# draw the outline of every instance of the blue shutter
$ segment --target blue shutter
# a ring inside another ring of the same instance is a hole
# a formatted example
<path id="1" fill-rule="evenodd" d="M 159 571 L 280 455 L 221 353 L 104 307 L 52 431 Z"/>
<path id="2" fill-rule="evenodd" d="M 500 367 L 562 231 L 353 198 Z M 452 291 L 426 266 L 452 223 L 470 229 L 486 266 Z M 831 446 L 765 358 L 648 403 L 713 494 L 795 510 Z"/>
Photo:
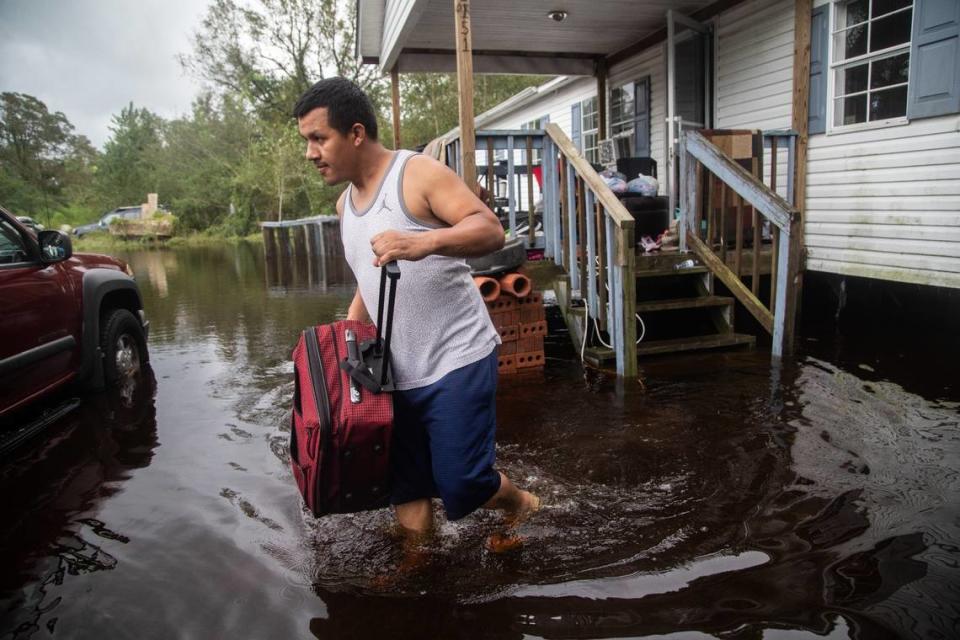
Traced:
<path id="1" fill-rule="evenodd" d="M 827 9 L 830 5 L 822 5 L 813 10 L 811 20 L 810 65 L 810 75 L 808 95 L 808 135 L 823 133 L 826 131 L 827 107 L 827 82 L 829 65 L 827 60 L 828 52 L 829 24 Z"/>
<path id="2" fill-rule="evenodd" d="M 579 102 L 571 105 L 571 139 L 575 147 L 582 153 L 583 149 L 581 142 L 582 121 L 581 120 L 581 106 Z"/>
<path id="3" fill-rule="evenodd" d="M 635 86 L 634 107 L 635 111 L 634 116 L 635 150 L 633 155 L 639 157 L 650 157 L 650 78 L 646 77 L 636 82 Z"/>
<path id="4" fill-rule="evenodd" d="M 960 112 L 960 0 L 915 0 L 909 78 L 907 118 L 924 118 Z"/>

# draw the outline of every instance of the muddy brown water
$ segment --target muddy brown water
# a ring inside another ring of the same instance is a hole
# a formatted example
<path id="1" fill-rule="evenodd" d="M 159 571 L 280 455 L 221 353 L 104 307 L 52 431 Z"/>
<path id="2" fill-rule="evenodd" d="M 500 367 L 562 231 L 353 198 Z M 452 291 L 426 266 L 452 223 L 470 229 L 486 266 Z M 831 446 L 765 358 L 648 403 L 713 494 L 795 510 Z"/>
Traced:
<path id="1" fill-rule="evenodd" d="M 287 358 L 300 329 L 344 315 L 353 291 L 340 265 L 311 273 L 289 264 L 266 267 L 258 245 L 225 248 L 135 252 L 124 256 L 136 271 L 151 322 L 151 369 L 131 386 L 85 398 L 81 408 L 2 466 L 0 638 L 11 638 L 845 638 L 957 638 L 960 615 L 960 437 L 957 381 L 918 375 L 921 363 L 857 342 L 807 336 L 796 360 L 776 367 L 762 350 L 667 358 L 643 364 L 640 384 L 621 384 L 581 368 L 564 335 L 549 339 L 546 375 L 514 384 L 500 381 L 498 459 L 510 478 L 544 496 L 545 509 L 522 530 L 527 542 L 520 551 L 494 556 L 482 544 L 500 522 L 486 512 L 440 526 L 420 571 L 398 574 L 401 555 L 386 511 L 315 519 L 304 513 L 292 482 L 286 451 L 292 366 Z"/>

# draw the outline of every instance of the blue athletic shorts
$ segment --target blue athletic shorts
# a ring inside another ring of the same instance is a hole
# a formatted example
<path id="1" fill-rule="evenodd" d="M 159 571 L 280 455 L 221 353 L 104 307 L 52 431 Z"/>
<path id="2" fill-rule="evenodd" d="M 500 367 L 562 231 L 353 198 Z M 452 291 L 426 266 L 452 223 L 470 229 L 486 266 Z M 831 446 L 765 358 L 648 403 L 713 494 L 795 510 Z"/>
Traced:
<path id="1" fill-rule="evenodd" d="M 476 362 L 450 372 L 438 381 L 425 387 L 393 392 L 394 423 L 390 454 L 391 472 L 391 503 L 395 505 L 423 498 L 441 497 L 449 521 L 463 518 L 484 504 L 499 490 L 501 476 L 494 470 L 496 409 L 497 357 L 495 348 L 491 354 Z"/>

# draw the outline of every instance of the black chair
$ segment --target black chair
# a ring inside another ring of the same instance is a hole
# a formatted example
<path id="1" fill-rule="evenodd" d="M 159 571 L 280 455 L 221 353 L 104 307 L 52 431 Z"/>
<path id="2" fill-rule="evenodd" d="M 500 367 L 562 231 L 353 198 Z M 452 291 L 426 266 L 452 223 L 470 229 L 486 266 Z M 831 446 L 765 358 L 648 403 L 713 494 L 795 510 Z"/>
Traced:
<path id="1" fill-rule="evenodd" d="M 628 181 L 636 177 L 641 174 L 657 178 L 657 163 L 653 158 L 647 157 L 629 157 L 625 158 L 619 158 L 616 163 L 617 171 L 626 175 Z"/>

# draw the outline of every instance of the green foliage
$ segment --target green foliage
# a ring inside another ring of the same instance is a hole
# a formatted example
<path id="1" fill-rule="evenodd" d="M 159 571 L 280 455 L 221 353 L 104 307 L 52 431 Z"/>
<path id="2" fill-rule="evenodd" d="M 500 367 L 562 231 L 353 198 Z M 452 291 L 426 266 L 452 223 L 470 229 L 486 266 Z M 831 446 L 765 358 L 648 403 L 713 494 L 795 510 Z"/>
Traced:
<path id="1" fill-rule="evenodd" d="M 401 142 L 403 147 L 410 148 L 424 144 L 457 126 L 459 122 L 458 87 L 456 74 L 437 74 L 420 73 L 401 75 Z M 480 114 L 528 87 L 540 85 L 547 80 L 541 76 L 519 75 L 476 75 L 474 81 L 474 113 Z"/>
<path id="2" fill-rule="evenodd" d="M 392 147 L 392 117 L 387 83 L 374 65 L 361 65 L 354 53 L 356 26 L 355 4 L 348 0 L 213 0 L 194 37 L 191 52 L 180 59 L 184 68 L 206 82 L 210 89 L 195 99 L 189 113 L 168 121 L 131 102 L 112 117 L 111 136 L 99 154 L 85 137 L 73 134 L 73 127 L 62 113 L 50 113 L 42 102 L 25 94 L 3 93 L 0 111 L 0 201 L 18 213 L 33 215 L 50 228 L 93 222 L 114 207 L 143 203 L 152 192 L 176 215 L 174 233 L 187 236 L 245 236 L 258 231 L 257 222 L 332 213 L 342 186 L 327 187 L 304 157 L 304 146 L 290 112 L 301 93 L 318 79 L 335 75 L 349 77 L 366 90 L 378 111 L 381 142 Z M 402 147 L 422 145 L 458 125 L 456 76 L 449 74 L 402 75 Z M 544 80 L 534 76 L 480 76 L 475 77 L 475 113 L 480 113 L 526 87 Z"/>
<path id="3" fill-rule="evenodd" d="M 65 206 L 81 185 L 89 184 L 97 154 L 86 137 L 73 134 L 74 128 L 62 112 L 50 113 L 46 105 L 35 97 L 20 93 L 5 92 L 0 95 L 0 201 L 17 213 L 38 218 L 50 227 L 56 211 Z"/>
<path id="4" fill-rule="evenodd" d="M 156 174 L 155 169 L 161 149 L 161 132 L 164 120 L 144 108 L 137 108 L 131 103 L 113 117 L 110 129 L 112 134 L 106 144 L 96 175 L 96 182 L 101 204 L 108 209 L 118 206 L 135 205 L 145 201 L 147 192 L 157 192 Z"/>

